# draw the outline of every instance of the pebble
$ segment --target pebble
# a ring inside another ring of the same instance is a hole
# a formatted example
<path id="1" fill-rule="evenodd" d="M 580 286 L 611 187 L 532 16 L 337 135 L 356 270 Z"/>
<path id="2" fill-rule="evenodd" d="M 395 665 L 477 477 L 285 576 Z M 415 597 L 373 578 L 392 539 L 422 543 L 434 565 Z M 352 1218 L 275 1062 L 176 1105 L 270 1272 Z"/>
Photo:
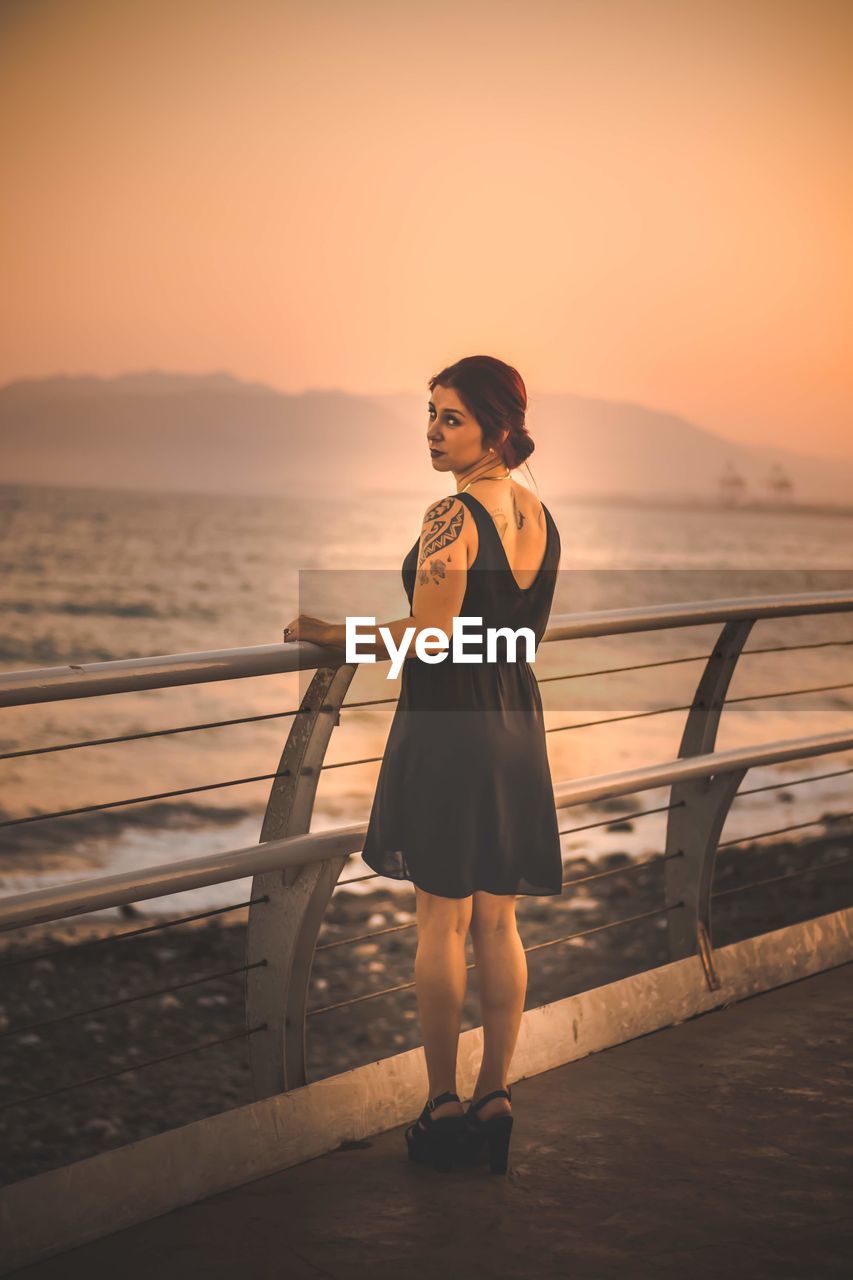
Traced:
<path id="1" fill-rule="evenodd" d="M 120 1132 L 120 1126 L 110 1119 L 99 1117 L 95 1117 L 86 1121 L 83 1127 L 85 1131 L 95 1133 L 110 1139 L 115 1138 Z"/>

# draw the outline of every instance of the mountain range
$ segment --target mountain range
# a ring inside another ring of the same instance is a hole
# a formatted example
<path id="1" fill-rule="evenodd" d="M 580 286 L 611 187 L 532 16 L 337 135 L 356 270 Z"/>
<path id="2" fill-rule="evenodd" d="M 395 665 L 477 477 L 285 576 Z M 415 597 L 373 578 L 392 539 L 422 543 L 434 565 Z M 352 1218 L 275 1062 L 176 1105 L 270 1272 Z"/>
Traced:
<path id="1" fill-rule="evenodd" d="M 70 376 L 15 380 L 0 388 L 0 480 L 9 483 L 258 494 L 403 492 L 435 497 L 436 486 L 426 446 L 428 391 L 382 395 L 356 395 L 333 389 L 310 389 L 294 395 L 220 371 L 205 375 L 142 371 L 109 378 Z M 537 447 L 528 462 L 539 488 L 555 497 L 623 496 L 631 500 L 718 501 L 722 470 L 734 471 L 743 481 L 742 502 L 773 500 L 766 481 L 774 467 L 791 481 L 793 503 L 853 505 L 853 461 L 779 448 L 736 443 L 675 414 L 633 403 L 564 394 L 532 395 L 526 420 Z"/>

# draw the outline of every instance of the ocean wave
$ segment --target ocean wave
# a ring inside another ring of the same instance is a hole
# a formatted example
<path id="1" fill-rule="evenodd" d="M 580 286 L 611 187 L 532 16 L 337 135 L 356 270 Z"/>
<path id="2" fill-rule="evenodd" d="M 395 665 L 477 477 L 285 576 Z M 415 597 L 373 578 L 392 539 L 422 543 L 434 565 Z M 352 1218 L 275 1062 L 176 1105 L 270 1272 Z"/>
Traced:
<path id="1" fill-rule="evenodd" d="M 260 825 L 265 805 L 241 805 L 219 806 L 186 800 L 148 802 L 143 805 L 134 805 L 123 811 L 103 810 L 41 821 L 28 822 L 20 826 L 4 828 L 0 840 L 0 868 L 8 861 L 23 854 L 79 850 L 86 842 L 114 839 L 129 829 L 151 831 L 184 831 L 231 826 L 251 818 L 257 818 Z M 10 813 L 0 808 L 0 820 L 10 820 L 20 815 Z"/>
<path id="2" fill-rule="evenodd" d="M 33 638 L 26 635 L 0 635 L 0 666 L 7 664 L 9 669 L 29 669 L 44 666 L 62 666 L 81 661 L 80 648 L 68 649 L 68 636 L 44 636 Z M 87 643 L 85 651 L 85 662 L 90 663 L 123 659 L 136 656 L 147 656 L 147 654 L 130 652 L 126 647 L 114 650 L 100 645 Z"/>
<path id="3" fill-rule="evenodd" d="M 36 614 L 40 617 L 59 615 L 129 618 L 146 618 L 156 620 L 173 620 L 177 618 L 201 618 L 209 621 L 219 619 L 219 609 L 190 603 L 168 605 L 140 601 L 124 603 L 110 600 L 86 602 L 72 599 L 56 601 L 18 599 L 2 601 L 4 612 L 27 615 Z"/>

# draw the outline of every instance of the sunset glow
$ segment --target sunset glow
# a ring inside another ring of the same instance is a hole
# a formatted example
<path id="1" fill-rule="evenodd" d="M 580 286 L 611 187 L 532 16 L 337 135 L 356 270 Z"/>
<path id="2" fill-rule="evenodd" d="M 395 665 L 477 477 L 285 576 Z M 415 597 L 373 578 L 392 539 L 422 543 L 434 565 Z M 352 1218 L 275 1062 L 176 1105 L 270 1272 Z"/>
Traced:
<path id="1" fill-rule="evenodd" d="M 853 94 L 853 10 L 844 3 L 566 2 L 411 3 L 154 0 L 136 4 L 26 2 L 5 4 L 0 15 L 0 106 L 5 124 L 2 221 L 4 306 L 0 379 L 155 368 L 191 372 L 220 369 L 288 391 L 335 387 L 363 393 L 420 390 L 434 371 L 464 354 L 487 351 L 518 366 L 533 391 L 568 391 L 666 408 L 727 437 L 853 457 L 850 370 L 853 180 L 849 160 Z"/>

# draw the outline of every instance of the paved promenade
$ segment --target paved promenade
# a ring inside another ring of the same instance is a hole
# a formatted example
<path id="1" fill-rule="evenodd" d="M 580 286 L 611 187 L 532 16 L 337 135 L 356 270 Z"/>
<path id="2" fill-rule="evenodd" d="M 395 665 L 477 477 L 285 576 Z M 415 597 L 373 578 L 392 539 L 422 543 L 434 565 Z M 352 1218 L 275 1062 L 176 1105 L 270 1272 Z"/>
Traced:
<path id="1" fill-rule="evenodd" d="M 146 1223 L 14 1274 L 32 1280 L 88 1279 L 173 1280 L 187 1277 L 298 1280 L 594 1280 L 688 1277 L 692 1280 L 818 1280 L 850 1276 L 853 1246 L 853 965 L 845 965 L 518 1083 L 513 1090 L 515 1126 L 509 1176 L 466 1170 L 443 1175 L 406 1161 L 402 1127 Z"/>

